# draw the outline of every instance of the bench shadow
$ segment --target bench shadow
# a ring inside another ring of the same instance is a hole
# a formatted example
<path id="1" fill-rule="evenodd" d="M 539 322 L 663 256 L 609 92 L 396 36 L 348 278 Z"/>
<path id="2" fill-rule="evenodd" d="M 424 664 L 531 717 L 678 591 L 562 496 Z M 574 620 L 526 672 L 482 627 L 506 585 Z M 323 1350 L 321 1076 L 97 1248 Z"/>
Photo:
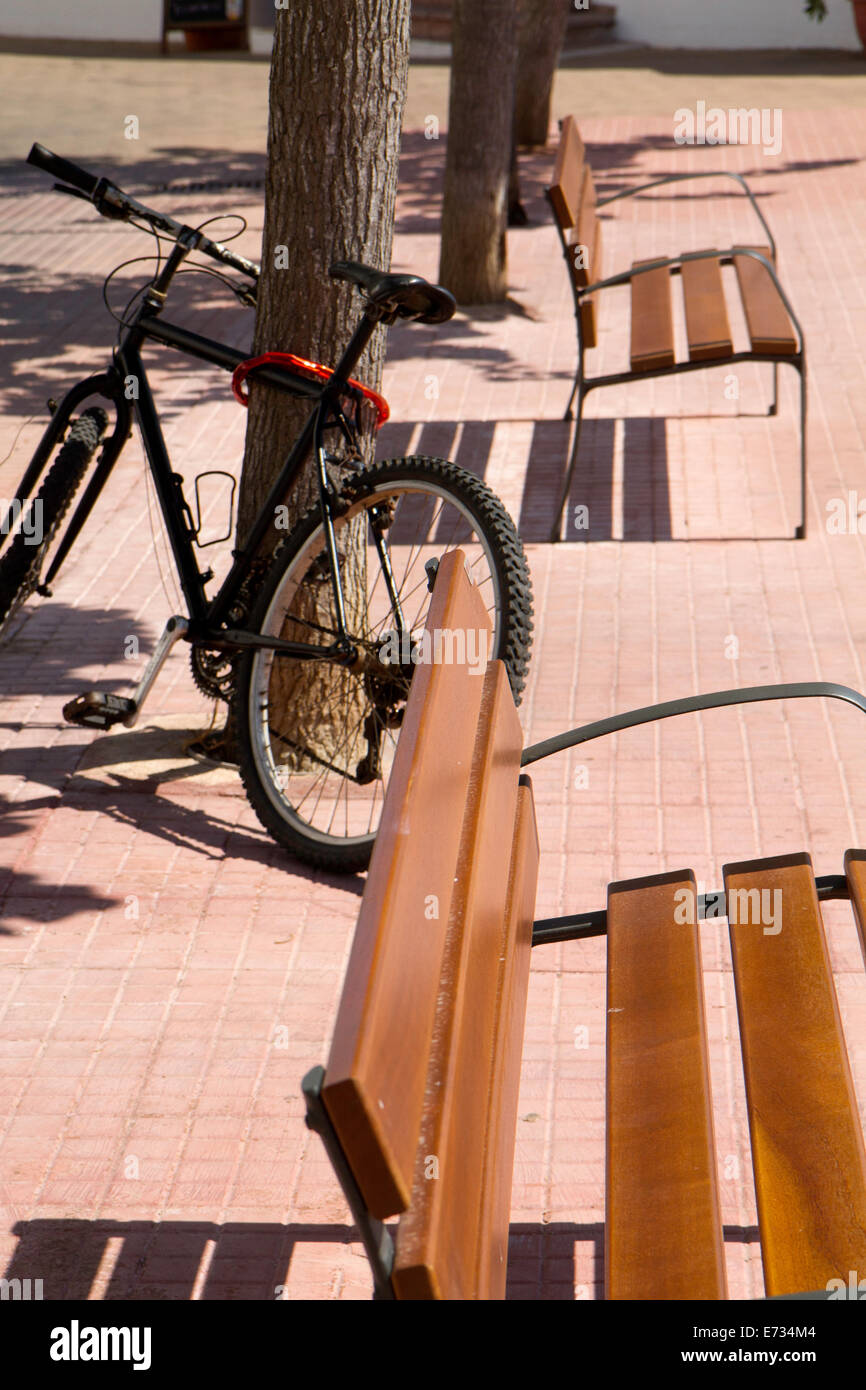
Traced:
<path id="1" fill-rule="evenodd" d="M 105 1301 L 188 1300 L 194 1295 L 201 1300 L 275 1300 L 285 1284 L 296 1248 L 301 1244 L 351 1243 L 353 1228 L 343 1225 L 186 1221 L 37 1220 L 17 1222 L 12 1231 L 19 1239 L 4 1276 L 8 1280 L 42 1279 L 45 1300 L 85 1300 L 94 1295 Z"/>
<path id="2" fill-rule="evenodd" d="M 293 1259 L 300 1245 L 358 1245 L 356 1230 L 347 1224 L 179 1221 L 69 1219 L 18 1220 L 11 1232 L 19 1239 L 2 1277 L 9 1281 L 42 1280 L 45 1301 L 100 1299 L 105 1301 L 176 1300 L 275 1300 L 287 1283 Z M 604 1223 L 513 1223 L 510 1228 L 506 1300 L 573 1300 L 577 1297 L 604 1297 Z M 575 1285 L 575 1246 L 589 1243 L 593 1283 Z M 725 1226 L 723 1234 L 727 1243 L 758 1243 L 757 1226 Z"/>
<path id="3" fill-rule="evenodd" d="M 624 509 L 623 540 L 669 540 L 672 534 L 664 419 L 645 417 L 625 420 Z M 580 461 L 571 485 L 564 536 L 568 541 L 602 541 L 614 538 L 613 485 L 615 420 L 594 418 L 583 421 Z M 573 423 L 559 420 L 534 420 L 527 460 L 519 516 L 513 517 L 524 543 L 547 543 L 554 512 L 571 445 Z M 414 444 L 415 452 L 449 457 L 480 479 L 487 477 L 497 421 L 437 421 L 424 424 Z M 401 423 L 383 428 L 380 454 L 401 453 L 408 449 L 415 425 Z"/>
<path id="4" fill-rule="evenodd" d="M 602 1300 L 604 1296 L 604 1223 L 580 1223 L 552 1222 L 541 1224 L 512 1224 L 510 1228 L 506 1299 L 514 1301 L 548 1299 L 572 1301 L 575 1297 Z M 760 1235 L 758 1226 L 727 1226 L 723 1227 L 723 1242 L 733 1244 L 759 1244 Z M 575 1279 L 575 1247 L 579 1244 L 592 1246 L 589 1255 L 592 1272 L 592 1283 L 578 1283 Z"/>
<path id="5" fill-rule="evenodd" d="M 693 537 L 674 534 L 666 425 L 662 416 L 627 416 L 623 421 L 621 480 L 615 479 L 617 419 L 609 417 L 585 417 L 582 426 L 579 461 L 574 471 L 561 529 L 563 542 L 590 543 L 607 541 L 696 543 L 746 539 L 742 533 Z M 381 432 L 378 457 L 399 456 L 409 452 L 449 458 L 499 491 L 490 460 L 497 427 L 532 426 L 523 469 L 519 507 L 511 500 L 513 519 L 524 544 L 547 544 L 572 445 L 574 425 L 572 421 L 537 419 L 529 421 L 442 421 L 388 423 Z M 621 518 L 614 515 L 614 491 L 622 492 Z M 777 540 L 790 539 L 788 533 L 780 530 Z"/>

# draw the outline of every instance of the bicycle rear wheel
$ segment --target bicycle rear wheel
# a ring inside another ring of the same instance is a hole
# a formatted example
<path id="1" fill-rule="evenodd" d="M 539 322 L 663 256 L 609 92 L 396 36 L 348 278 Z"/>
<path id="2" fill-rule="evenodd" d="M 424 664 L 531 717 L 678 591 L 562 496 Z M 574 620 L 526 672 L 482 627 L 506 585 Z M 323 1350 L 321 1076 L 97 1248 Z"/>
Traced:
<path id="1" fill-rule="evenodd" d="M 40 532 L 33 538 L 20 529 L 0 558 L 0 639 L 8 633 L 9 624 L 24 602 L 36 591 L 64 516 L 70 506 L 108 425 L 108 415 L 101 407 L 90 407 L 73 423 L 36 496 L 33 512 Z"/>
<path id="2" fill-rule="evenodd" d="M 265 828 L 280 844 L 309 863 L 339 872 L 358 871 L 369 863 L 430 598 L 425 562 L 460 546 L 488 611 L 493 631 L 490 656 L 503 658 L 517 701 L 524 686 L 531 642 L 531 584 L 523 548 L 507 511 L 483 482 L 446 460 L 415 457 L 378 464 L 347 479 L 340 492 L 341 513 L 335 521 L 351 641 L 359 651 L 377 659 L 363 672 L 324 662 L 290 660 L 263 649 L 244 653 L 239 662 L 232 705 L 240 767 L 249 800 Z M 275 555 L 249 620 L 252 631 L 327 647 L 338 635 L 321 517 L 318 509 L 303 518 Z M 384 673 L 377 656 L 400 626 L 392 599 L 395 591 L 408 640 Z M 376 540 L 377 531 L 392 573 L 390 584 Z"/>

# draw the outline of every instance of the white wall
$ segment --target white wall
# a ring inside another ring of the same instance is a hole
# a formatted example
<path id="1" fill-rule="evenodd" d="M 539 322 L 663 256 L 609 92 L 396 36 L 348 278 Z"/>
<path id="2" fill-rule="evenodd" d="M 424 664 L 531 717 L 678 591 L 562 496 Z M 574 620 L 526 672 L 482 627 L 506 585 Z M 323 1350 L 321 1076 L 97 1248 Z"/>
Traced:
<path id="1" fill-rule="evenodd" d="M 54 38 L 85 40 L 158 42 L 161 38 L 163 6 L 162 0 L 34 0 L 0 0 L 0 35 L 5 37 Z"/>
<path id="2" fill-rule="evenodd" d="M 803 12 L 803 0 L 617 0 L 619 38 L 663 47 L 710 48 L 859 48 L 850 0 L 828 0 L 829 14 L 822 24 L 808 20 Z M 163 0 L 34 0 L 0 0 L 0 35 L 9 37 L 52 38 L 157 42 L 161 37 Z M 253 0 L 252 22 L 262 24 L 262 11 L 267 10 L 269 25 L 271 5 L 265 0 Z"/>
<path id="3" fill-rule="evenodd" d="M 617 38 L 664 47 L 705 48 L 860 48 L 849 0 L 828 0 L 828 15 L 822 23 L 808 19 L 804 12 L 804 0 L 616 0 L 618 21 Z"/>

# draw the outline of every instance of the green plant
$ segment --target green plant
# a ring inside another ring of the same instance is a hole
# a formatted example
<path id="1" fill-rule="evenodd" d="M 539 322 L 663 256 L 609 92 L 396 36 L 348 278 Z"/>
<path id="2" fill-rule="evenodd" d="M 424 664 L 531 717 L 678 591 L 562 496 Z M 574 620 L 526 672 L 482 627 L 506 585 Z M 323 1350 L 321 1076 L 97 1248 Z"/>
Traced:
<path id="1" fill-rule="evenodd" d="M 816 19 L 820 22 L 826 17 L 827 11 L 826 0 L 806 0 L 805 7 L 805 13 L 811 18 Z"/>

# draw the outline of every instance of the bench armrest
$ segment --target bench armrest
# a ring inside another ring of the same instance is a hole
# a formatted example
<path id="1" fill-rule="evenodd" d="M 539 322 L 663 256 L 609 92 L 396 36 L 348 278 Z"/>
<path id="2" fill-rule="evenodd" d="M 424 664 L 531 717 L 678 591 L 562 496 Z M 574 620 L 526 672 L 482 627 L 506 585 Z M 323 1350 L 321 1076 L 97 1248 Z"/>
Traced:
<path id="1" fill-rule="evenodd" d="M 645 707 L 610 717 L 567 731 L 526 748 L 522 754 L 521 766 L 525 766 L 558 752 L 624 729 L 682 714 L 727 706 L 778 699 L 820 697 L 835 698 L 853 704 L 866 714 L 866 696 L 848 687 L 834 683 L 818 682 L 805 682 L 741 688 L 696 695 Z"/>
<path id="2" fill-rule="evenodd" d="M 726 170 L 707 171 L 676 174 L 657 179 L 596 201 L 596 207 L 600 208 L 613 202 L 634 196 L 642 192 L 667 184 L 681 182 L 688 180 L 720 177 L 731 178 L 740 185 L 748 198 L 769 242 L 773 259 L 776 259 L 776 245 L 769 227 L 745 178 L 740 174 Z"/>

